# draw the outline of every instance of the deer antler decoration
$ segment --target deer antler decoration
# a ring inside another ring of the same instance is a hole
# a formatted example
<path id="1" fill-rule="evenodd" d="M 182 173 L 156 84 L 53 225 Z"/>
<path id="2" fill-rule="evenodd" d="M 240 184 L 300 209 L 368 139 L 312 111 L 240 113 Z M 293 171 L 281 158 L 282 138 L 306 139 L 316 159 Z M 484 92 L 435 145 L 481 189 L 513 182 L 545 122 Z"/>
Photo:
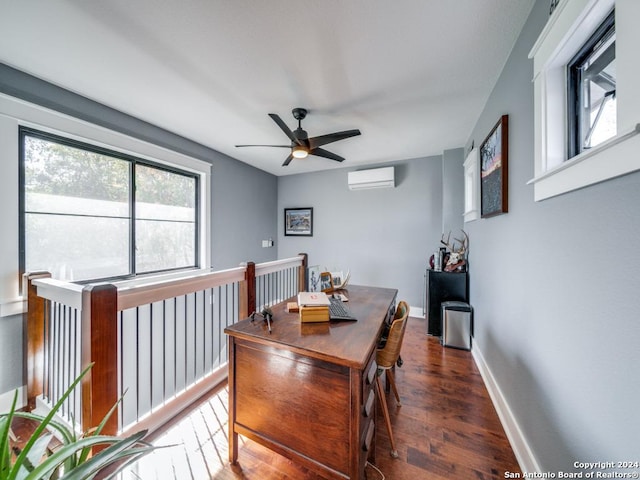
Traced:
<path id="1" fill-rule="evenodd" d="M 456 251 L 459 253 L 463 255 L 468 251 L 469 240 L 468 236 L 464 230 L 461 230 L 465 238 L 461 239 L 454 238 L 454 240 L 460 243 L 460 248 Z"/>
<path id="2" fill-rule="evenodd" d="M 451 232 L 449 231 L 446 241 L 444 239 L 444 235 L 443 233 L 441 239 L 440 243 L 447 247 L 447 248 L 449 251 L 453 251 L 453 246 L 454 245 L 450 244 L 450 240 Z"/>
<path id="3" fill-rule="evenodd" d="M 464 271 L 466 263 L 465 257 L 469 246 L 469 237 L 463 229 L 462 231 L 464 238 L 462 239 L 454 238 L 454 242 L 450 243 L 451 231 L 444 240 L 444 233 L 441 238 L 441 243 L 446 246 L 450 253 L 445 267 L 445 271 Z M 457 241 L 460 247 L 456 248 L 456 243 Z"/>

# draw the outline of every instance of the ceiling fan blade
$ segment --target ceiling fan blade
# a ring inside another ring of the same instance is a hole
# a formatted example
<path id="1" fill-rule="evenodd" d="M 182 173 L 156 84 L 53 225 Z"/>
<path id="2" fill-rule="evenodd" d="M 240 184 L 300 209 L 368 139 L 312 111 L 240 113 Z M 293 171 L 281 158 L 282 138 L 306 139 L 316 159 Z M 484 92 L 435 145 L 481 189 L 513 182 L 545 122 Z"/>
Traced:
<path id="1" fill-rule="evenodd" d="M 270 113 L 268 114 L 281 129 L 293 143 L 300 145 L 300 143 L 294 134 L 284 122 L 277 114 Z"/>
<path id="2" fill-rule="evenodd" d="M 309 147 L 313 149 L 320 146 L 348 138 L 362 134 L 357 128 L 352 130 L 342 131 L 310 138 L 308 140 Z"/>
<path id="3" fill-rule="evenodd" d="M 292 160 L 294 158 L 292 154 L 290 154 L 282 165 L 284 168 L 284 166 L 288 166 L 289 164 Z"/>
<path id="4" fill-rule="evenodd" d="M 316 148 L 311 150 L 308 154 L 326 158 L 340 162 L 344 161 L 346 159 L 345 158 L 321 148 Z"/>
<path id="5" fill-rule="evenodd" d="M 270 147 L 287 148 L 291 148 L 291 145 L 272 145 L 254 144 L 246 145 L 242 144 L 244 145 L 235 145 L 235 147 Z"/>

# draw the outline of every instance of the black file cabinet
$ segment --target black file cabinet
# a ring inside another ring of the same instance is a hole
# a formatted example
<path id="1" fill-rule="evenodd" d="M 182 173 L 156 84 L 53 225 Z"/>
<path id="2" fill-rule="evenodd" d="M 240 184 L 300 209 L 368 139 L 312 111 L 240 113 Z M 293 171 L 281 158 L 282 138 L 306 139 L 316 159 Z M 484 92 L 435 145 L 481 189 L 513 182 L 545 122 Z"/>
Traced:
<path id="1" fill-rule="evenodd" d="M 441 303 L 447 301 L 452 301 L 469 302 L 468 272 L 448 272 L 436 271 L 428 269 L 426 275 L 426 283 L 425 301 L 427 320 L 427 334 L 440 337 L 442 332 Z"/>

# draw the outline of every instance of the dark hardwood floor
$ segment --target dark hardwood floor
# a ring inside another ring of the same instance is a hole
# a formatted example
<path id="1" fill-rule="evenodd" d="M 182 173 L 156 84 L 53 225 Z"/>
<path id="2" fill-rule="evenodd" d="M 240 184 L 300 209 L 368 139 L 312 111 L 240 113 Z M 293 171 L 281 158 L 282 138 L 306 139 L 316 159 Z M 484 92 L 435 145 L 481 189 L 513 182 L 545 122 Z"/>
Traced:
<path id="1" fill-rule="evenodd" d="M 386 395 L 400 458 L 394 459 L 389 456 L 390 445 L 384 422 L 378 409 L 375 468 L 367 466 L 367 479 L 374 480 L 384 478 L 392 480 L 441 479 L 504 479 L 506 471 L 521 472 L 470 352 L 442 347 L 437 338 L 426 336 L 426 320 L 410 317 L 402 351 L 403 367 L 396 369 L 396 379 L 402 402 L 399 407 L 392 394 Z M 152 437 L 153 444 L 174 446 L 160 449 L 144 458 L 122 475 L 122 479 L 176 479 L 319 480 L 323 478 L 251 441 L 241 438 L 238 466 L 231 467 L 227 462 L 227 388 L 223 384 L 219 389 Z"/>
<path id="2" fill-rule="evenodd" d="M 403 406 L 397 407 L 392 395 L 387 396 L 400 458 L 394 461 L 388 454 L 388 442 L 386 430 L 379 427 L 377 437 L 376 464 L 388 479 L 399 480 L 420 479 L 504 479 L 506 471 L 520 472 L 516 459 L 470 352 L 441 346 L 438 338 L 426 336 L 426 320 L 410 317 L 402 349 L 403 367 L 396 370 L 396 378 Z"/>

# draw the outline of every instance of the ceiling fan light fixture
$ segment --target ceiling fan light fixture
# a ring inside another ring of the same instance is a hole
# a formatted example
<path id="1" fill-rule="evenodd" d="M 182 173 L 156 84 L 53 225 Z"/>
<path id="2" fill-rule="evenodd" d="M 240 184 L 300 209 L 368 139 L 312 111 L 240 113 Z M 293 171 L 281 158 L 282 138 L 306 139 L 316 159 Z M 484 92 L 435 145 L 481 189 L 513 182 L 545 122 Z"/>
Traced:
<path id="1" fill-rule="evenodd" d="M 293 132 L 277 114 L 273 113 L 268 114 L 271 119 L 277 124 L 290 140 L 290 144 L 286 145 L 236 145 L 236 147 L 267 147 L 290 148 L 291 151 L 282 165 L 284 167 L 288 166 L 293 159 L 303 159 L 310 155 L 321 157 L 334 161 L 341 162 L 346 159 L 321 147 L 327 144 L 353 137 L 361 134 L 360 130 L 355 129 L 331 133 L 314 137 L 309 137 L 307 133 L 301 126 L 301 122 L 305 117 L 308 112 L 303 108 L 296 108 L 292 110 L 294 118 L 298 121 L 298 126 Z"/>
<path id="2" fill-rule="evenodd" d="M 295 145 L 297 146 L 292 147 L 292 155 L 294 158 L 301 159 L 306 158 L 308 155 L 308 150 L 304 147 L 299 145 Z"/>

